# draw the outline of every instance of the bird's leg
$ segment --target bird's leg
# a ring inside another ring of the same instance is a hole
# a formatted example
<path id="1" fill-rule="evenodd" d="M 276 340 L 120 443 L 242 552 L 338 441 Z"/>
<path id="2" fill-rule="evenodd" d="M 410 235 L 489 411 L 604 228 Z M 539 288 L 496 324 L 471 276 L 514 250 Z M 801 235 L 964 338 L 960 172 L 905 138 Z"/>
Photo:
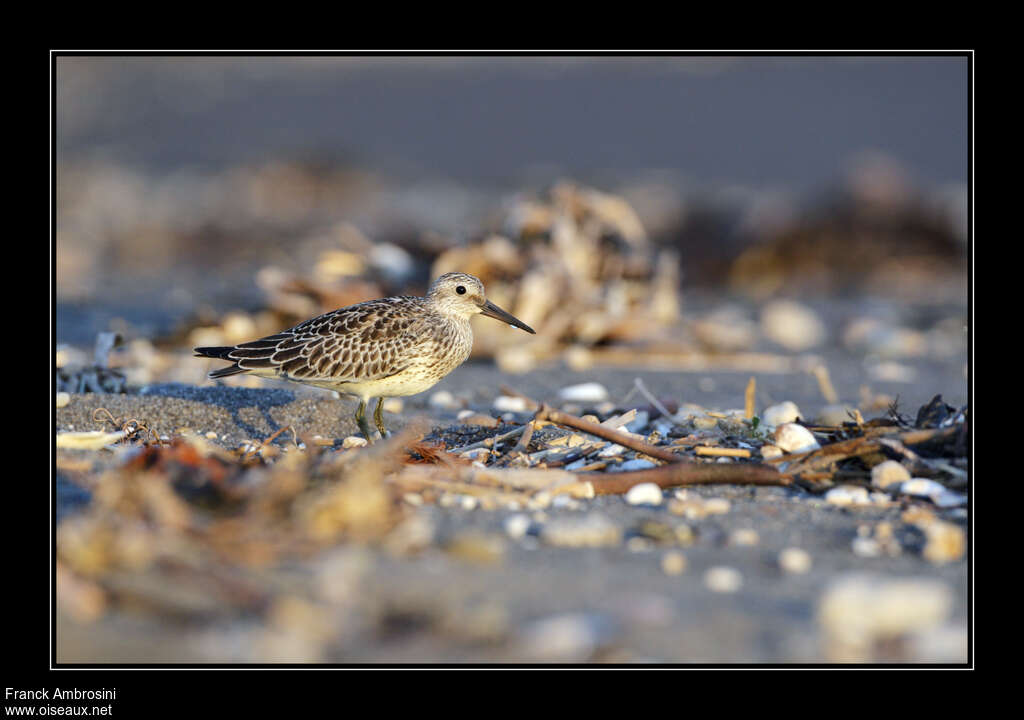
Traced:
<path id="1" fill-rule="evenodd" d="M 355 415 L 355 419 L 368 443 L 373 444 L 372 432 L 366 419 L 365 413 L 366 407 L 366 401 L 361 399 Z"/>
<path id="2" fill-rule="evenodd" d="M 382 439 L 387 437 L 387 432 L 384 426 L 383 421 L 382 413 L 383 397 L 379 397 L 377 405 L 374 414 L 374 420 Z"/>

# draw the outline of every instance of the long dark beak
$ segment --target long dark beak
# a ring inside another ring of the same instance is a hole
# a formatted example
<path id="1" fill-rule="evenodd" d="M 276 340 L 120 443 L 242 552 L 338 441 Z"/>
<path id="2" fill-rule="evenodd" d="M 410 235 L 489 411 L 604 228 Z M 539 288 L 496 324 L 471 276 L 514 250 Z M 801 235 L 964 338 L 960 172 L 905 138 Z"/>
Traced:
<path id="1" fill-rule="evenodd" d="M 497 319 L 510 325 L 524 330 L 532 334 L 536 334 L 534 330 L 519 320 L 509 313 L 503 310 L 489 301 L 485 301 L 482 306 L 481 314 Z"/>

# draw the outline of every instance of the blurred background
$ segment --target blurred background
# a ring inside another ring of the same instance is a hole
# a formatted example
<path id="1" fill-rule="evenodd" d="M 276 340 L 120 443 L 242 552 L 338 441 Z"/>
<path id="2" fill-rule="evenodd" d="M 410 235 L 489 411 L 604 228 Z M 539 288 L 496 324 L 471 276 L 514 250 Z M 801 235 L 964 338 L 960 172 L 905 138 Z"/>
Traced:
<path id="1" fill-rule="evenodd" d="M 61 58 L 57 59 L 57 277 L 59 338 L 87 332 L 72 310 L 115 304 L 135 322 L 168 322 L 175 314 L 206 305 L 219 309 L 260 303 L 255 273 L 268 262 L 297 273 L 309 270 L 337 232 L 355 228 L 373 243 L 394 245 L 406 252 L 391 267 L 387 284 L 424 284 L 433 255 L 498 230 L 516 196 L 533 197 L 565 178 L 620 195 L 631 204 L 652 243 L 679 250 L 683 286 L 724 286 L 745 249 L 774 243 L 786 270 L 821 291 L 847 291 L 852 283 L 905 294 L 901 272 L 964 262 L 966 256 L 967 166 L 967 58 L 560 58 Z M 948 287 L 926 280 L 911 289 L 926 295 L 964 300 L 965 285 Z M 143 317 L 160 307 L 168 317 Z"/>
<path id="2" fill-rule="evenodd" d="M 80 392 L 126 392 L 138 401 L 97 400 L 172 435 L 188 424 L 222 447 L 202 449 L 204 460 L 174 455 L 70 451 L 59 458 L 58 514 L 93 502 L 88 513 L 60 523 L 59 545 L 65 659 L 322 659 L 601 658 L 588 641 L 566 653 L 502 648 L 535 618 L 588 606 L 598 615 L 569 616 L 569 631 L 605 637 L 607 617 L 643 636 L 624 657 L 775 660 L 964 657 L 967 607 L 963 539 L 937 562 L 956 600 L 941 596 L 940 626 L 954 601 L 953 650 L 909 650 L 886 639 L 850 655 L 812 639 L 817 601 L 835 571 L 871 564 L 901 574 L 921 571 L 920 552 L 868 561 L 849 552 L 860 521 L 840 513 L 757 525 L 775 544 L 805 544 L 817 555 L 807 581 L 778 581 L 776 568 L 747 559 L 748 586 L 729 606 L 622 555 L 586 556 L 615 564 L 617 574 L 596 572 L 618 588 L 651 587 L 649 596 L 617 595 L 586 574 L 591 566 L 553 550 L 544 576 L 535 555 L 508 553 L 500 593 L 473 566 L 417 564 L 338 549 L 324 564 L 325 600 L 276 596 L 299 587 L 277 556 L 308 552 L 304 504 L 295 502 L 299 531 L 259 536 L 283 496 L 308 491 L 291 480 L 320 467 L 281 462 L 251 469 L 262 418 L 233 408 L 230 425 L 216 425 L 223 402 L 205 375 L 221 363 L 192 358 L 191 347 L 246 342 L 334 308 L 391 294 L 423 294 L 434 276 L 457 269 L 480 276 L 490 299 L 538 330 L 532 337 L 487 319 L 476 321 L 473 358 L 430 391 L 388 408 L 397 420 L 422 411 L 444 426 L 465 418 L 526 422 L 531 413 L 506 401 L 504 385 L 579 413 L 603 403 L 602 417 L 636 406 L 638 377 L 664 402 L 722 411 L 743 406 L 747 381 L 757 376 L 757 412 L 786 399 L 798 403 L 801 418 L 827 425 L 884 415 L 896 400 L 909 417 L 938 393 L 955 409 L 968 402 L 969 66 L 967 57 L 511 58 L 435 57 L 60 57 L 56 58 L 56 353 L 59 430 L 92 430 L 99 422 Z M 193 507 L 146 478 L 153 468 L 182 480 L 189 504 L 203 476 L 215 494 L 268 486 L 271 498 L 251 523 L 227 514 L 209 547 L 187 552 Z M 745 488 L 734 488 L 735 514 L 697 523 L 690 572 L 719 561 L 730 521 L 741 532 L 784 493 L 746 506 Z M 340 443 L 345 434 L 335 406 L 306 406 L 294 398 L 327 396 L 323 391 L 241 375 L 225 385 L 286 388 L 294 396 L 260 395 L 260 402 L 292 407 L 307 429 Z M 397 543 L 411 554 L 469 523 L 506 539 L 501 520 L 430 506 L 437 529 Z M 181 639 L 171 623 L 142 627 L 142 613 L 167 605 L 173 618 L 213 618 L 214 633 Z M 344 631 L 323 631 L 321 612 L 352 601 Z M 258 643 L 233 624 L 259 616 L 271 627 Z M 617 499 L 598 506 L 625 527 L 633 509 Z M 160 553 L 174 554 L 172 581 L 152 569 Z M 192 400 L 210 404 L 210 417 L 174 414 Z M 910 619 L 921 617 L 917 596 L 898 586 Z M 332 550 L 346 531 L 333 527 L 314 542 Z M 128 609 L 99 632 L 93 624 L 110 608 Z M 217 484 L 238 470 L 243 458 L 245 488 Z M 907 525 L 905 547 L 924 543 L 922 532 Z M 964 525 L 967 511 L 958 506 L 942 517 Z M 567 392 L 596 381 L 598 395 Z M 489 555 L 474 539 L 466 556 Z M 543 624 L 536 638 L 562 637 Z M 150 535 L 147 523 L 173 531 Z"/>

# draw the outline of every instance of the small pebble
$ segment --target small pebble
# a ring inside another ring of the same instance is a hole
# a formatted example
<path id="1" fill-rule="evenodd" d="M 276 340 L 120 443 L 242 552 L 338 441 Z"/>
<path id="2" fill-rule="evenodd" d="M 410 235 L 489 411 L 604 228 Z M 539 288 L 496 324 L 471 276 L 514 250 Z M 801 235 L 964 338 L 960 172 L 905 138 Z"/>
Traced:
<path id="1" fill-rule="evenodd" d="M 400 398 L 385 398 L 383 402 L 383 411 L 388 413 L 399 414 L 403 412 L 404 408 L 404 401 Z"/>
<path id="2" fill-rule="evenodd" d="M 966 545 L 965 532 L 957 525 L 940 521 L 936 521 L 927 524 L 922 527 L 927 539 L 923 555 L 929 562 L 939 565 L 960 560 L 964 556 Z"/>
<path id="3" fill-rule="evenodd" d="M 560 400 L 568 402 L 591 403 L 598 403 L 608 400 L 609 394 L 606 388 L 599 383 L 594 382 L 590 382 L 564 387 L 559 391 L 558 396 Z"/>
<path id="4" fill-rule="evenodd" d="M 611 630 L 612 623 L 602 616 L 583 613 L 567 613 L 544 618 L 533 622 L 517 633 L 523 656 L 552 660 L 588 659 Z"/>
<path id="5" fill-rule="evenodd" d="M 806 306 L 791 300 L 776 300 L 765 305 L 761 313 L 761 330 L 765 337 L 791 351 L 800 352 L 820 344 L 826 339 L 826 329 L 824 323 L 813 310 Z"/>
<path id="6" fill-rule="evenodd" d="M 491 452 L 489 448 L 477 448 L 464 451 L 459 456 L 475 461 L 485 460 L 489 458 Z"/>
<path id="7" fill-rule="evenodd" d="M 711 514 L 724 514 L 729 512 L 730 506 L 729 501 L 723 498 L 710 498 L 706 500 L 699 495 L 682 490 L 677 490 L 674 497 L 668 504 L 668 509 L 672 514 L 685 516 L 690 519 L 699 519 Z"/>
<path id="8" fill-rule="evenodd" d="M 552 520 L 543 526 L 540 535 L 541 540 L 548 545 L 566 547 L 598 547 L 619 545 L 622 540 L 622 530 L 618 525 L 600 514 L 589 514 L 582 517 L 565 517 Z"/>
<path id="9" fill-rule="evenodd" d="M 856 537 L 852 543 L 852 550 L 856 556 L 868 558 L 877 557 L 882 554 L 882 546 L 876 539 L 868 537 Z"/>
<path id="10" fill-rule="evenodd" d="M 811 432 L 802 426 L 791 423 L 785 423 L 777 426 L 774 435 L 774 444 L 786 452 L 793 453 L 806 452 L 821 448 Z"/>
<path id="11" fill-rule="evenodd" d="M 525 412 L 529 409 L 526 400 L 523 398 L 515 396 L 506 396 L 502 395 L 497 397 L 493 402 L 492 407 L 500 412 Z"/>
<path id="12" fill-rule="evenodd" d="M 916 381 L 917 376 L 917 372 L 915 368 L 911 366 L 893 361 L 886 361 L 874 364 L 868 367 L 868 374 L 871 379 L 881 382 L 902 383 L 912 383 Z"/>
<path id="13" fill-rule="evenodd" d="M 343 448 L 347 449 L 367 446 L 367 441 L 364 437 L 352 435 L 344 438 L 342 445 Z"/>
<path id="14" fill-rule="evenodd" d="M 700 415 L 692 418 L 691 422 L 694 428 L 698 430 L 707 430 L 716 429 L 718 426 L 718 419 L 705 415 Z"/>
<path id="15" fill-rule="evenodd" d="M 835 426 L 842 426 L 843 423 L 851 421 L 851 415 L 856 409 L 852 405 L 842 404 L 831 404 L 823 406 L 815 418 L 815 423 L 820 425 Z"/>
<path id="16" fill-rule="evenodd" d="M 968 499 L 966 495 L 948 490 L 944 490 L 936 495 L 931 496 L 931 501 L 940 507 L 945 508 L 959 507 L 967 504 Z"/>
<path id="17" fill-rule="evenodd" d="M 685 571 L 687 564 L 686 558 L 683 553 L 676 551 L 669 551 L 661 558 L 661 569 L 666 575 L 673 576 L 681 574 Z"/>
<path id="18" fill-rule="evenodd" d="M 888 494 L 884 492 L 871 492 L 869 495 L 869 501 L 874 505 L 884 507 L 896 504 Z"/>
<path id="19" fill-rule="evenodd" d="M 704 509 L 709 514 L 725 514 L 729 512 L 731 506 L 728 499 L 714 497 L 716 498 L 709 498 L 704 501 Z"/>
<path id="20" fill-rule="evenodd" d="M 448 553 L 461 560 L 472 563 L 486 565 L 498 563 L 503 559 L 505 548 L 505 541 L 501 536 L 488 534 L 475 530 L 468 530 L 455 537 L 445 548 Z"/>
<path id="21" fill-rule="evenodd" d="M 680 524 L 674 528 L 674 535 L 677 542 L 683 546 L 691 546 L 695 541 L 696 537 L 692 528 L 688 525 L 684 524 Z"/>
<path id="22" fill-rule="evenodd" d="M 708 569 L 704 575 L 704 581 L 706 586 L 712 591 L 722 593 L 732 593 L 737 591 L 742 587 L 743 581 L 741 573 L 734 568 L 725 566 L 717 566 Z"/>
<path id="23" fill-rule="evenodd" d="M 626 548 L 631 552 L 647 552 L 653 549 L 654 545 L 652 541 L 648 538 L 636 536 L 637 537 L 630 537 L 626 544 Z"/>
<path id="24" fill-rule="evenodd" d="M 524 536 L 529 530 L 531 522 L 529 518 L 521 513 L 509 516 L 505 518 L 505 534 L 514 540 L 518 540 Z"/>
<path id="25" fill-rule="evenodd" d="M 871 471 L 872 481 L 873 485 L 880 488 L 886 488 L 892 485 L 905 482 L 911 478 L 909 471 L 899 462 L 892 460 L 887 460 L 874 466 Z"/>
<path id="26" fill-rule="evenodd" d="M 729 539 L 730 544 L 741 546 L 755 546 L 759 544 L 759 535 L 755 530 L 748 528 L 741 528 L 732 532 Z"/>
<path id="27" fill-rule="evenodd" d="M 447 409 L 452 409 L 458 406 L 452 393 L 446 390 L 442 390 L 432 394 L 427 403 L 432 406 Z"/>
<path id="28" fill-rule="evenodd" d="M 70 401 L 70 394 L 66 392 L 57 392 L 56 395 L 56 408 L 62 408 L 68 405 Z"/>
<path id="29" fill-rule="evenodd" d="M 867 490 L 863 487 L 848 485 L 841 485 L 828 491 L 825 495 L 825 501 L 830 504 L 842 506 L 861 505 L 870 505 L 871 503 Z"/>
<path id="30" fill-rule="evenodd" d="M 653 468 L 657 466 L 656 463 L 640 458 L 635 458 L 621 463 L 618 468 L 619 471 L 627 471 L 647 469 Z"/>
<path id="31" fill-rule="evenodd" d="M 567 494 L 563 493 L 554 496 L 551 502 L 551 508 L 578 509 L 583 506 L 579 501 Z"/>
<path id="32" fill-rule="evenodd" d="M 205 438 L 213 440 L 217 439 L 217 433 L 213 431 L 209 431 L 205 433 Z"/>
<path id="33" fill-rule="evenodd" d="M 625 452 L 625 447 L 614 443 L 605 447 L 598 453 L 598 457 L 604 458 L 617 456 Z"/>
<path id="34" fill-rule="evenodd" d="M 766 408 L 761 415 L 761 420 L 765 426 L 773 427 L 787 423 L 792 423 L 803 417 L 800 410 L 796 404 L 791 401 L 785 401 Z"/>
<path id="35" fill-rule="evenodd" d="M 903 494 L 930 498 L 937 496 L 946 491 L 946 487 L 933 480 L 925 478 L 911 478 L 900 485 L 899 492 Z"/>
<path id="36" fill-rule="evenodd" d="M 552 495 L 546 491 L 539 491 L 532 496 L 527 502 L 527 508 L 531 510 L 542 510 L 550 506 L 552 499 Z"/>
<path id="37" fill-rule="evenodd" d="M 463 411 L 459 413 L 458 418 L 464 425 L 471 425 L 492 428 L 496 427 L 500 424 L 498 420 L 492 416 L 470 411 Z"/>
<path id="38" fill-rule="evenodd" d="M 786 572 L 792 574 L 802 574 L 808 572 L 812 564 L 812 559 L 809 553 L 800 548 L 790 547 L 782 550 L 779 554 L 778 561 L 781 568 Z"/>
<path id="39" fill-rule="evenodd" d="M 627 503 L 634 505 L 660 505 L 663 500 L 663 493 L 661 488 L 655 483 L 641 483 L 630 488 L 625 497 Z"/>

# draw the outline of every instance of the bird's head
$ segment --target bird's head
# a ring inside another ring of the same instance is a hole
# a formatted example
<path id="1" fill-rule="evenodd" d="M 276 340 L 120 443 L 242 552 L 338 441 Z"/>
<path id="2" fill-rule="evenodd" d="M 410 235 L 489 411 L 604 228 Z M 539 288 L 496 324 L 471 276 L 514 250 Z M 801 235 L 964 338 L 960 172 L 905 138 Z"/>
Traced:
<path id="1" fill-rule="evenodd" d="M 497 319 L 535 335 L 534 330 L 510 314 L 487 300 L 482 282 L 478 278 L 465 273 L 451 272 L 440 276 L 432 284 L 427 296 L 440 312 L 456 317 L 467 319 L 476 314 L 480 314 Z"/>

